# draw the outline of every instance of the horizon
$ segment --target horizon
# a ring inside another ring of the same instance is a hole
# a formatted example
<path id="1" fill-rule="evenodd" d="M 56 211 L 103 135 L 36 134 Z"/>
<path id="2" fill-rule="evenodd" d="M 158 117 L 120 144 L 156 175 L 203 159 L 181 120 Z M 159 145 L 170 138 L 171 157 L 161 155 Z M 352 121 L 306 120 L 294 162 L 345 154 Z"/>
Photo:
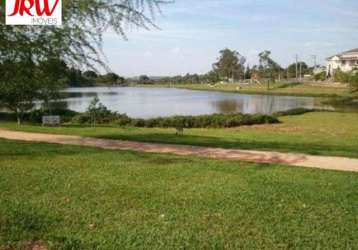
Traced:
<path id="1" fill-rule="evenodd" d="M 126 77 L 133 77 L 141 75 L 160 76 L 170 76 L 190 74 L 203 74 L 208 72 L 218 56 L 221 49 L 228 48 L 235 50 L 247 58 L 247 64 L 252 66 L 258 63 L 257 54 L 264 50 L 271 50 L 272 58 L 284 67 L 294 62 L 296 53 L 300 60 L 311 66 L 314 64 L 313 55 L 317 56 L 317 64 L 325 65 L 325 59 L 335 54 L 358 47 L 358 35 L 356 31 L 358 18 L 358 2 L 351 0 L 342 1 L 334 0 L 323 1 L 319 0 L 313 2 L 304 0 L 299 3 L 295 3 L 278 0 L 271 2 L 260 0 L 251 1 L 245 0 L 230 0 L 223 2 L 216 0 L 205 0 L 188 4 L 189 0 L 182 0 L 169 4 L 165 4 L 162 8 L 162 14 L 156 16 L 155 24 L 161 29 L 153 28 L 149 30 L 137 29 L 127 29 L 128 41 L 109 31 L 104 34 L 104 42 L 103 51 L 106 56 L 108 65 L 113 72 Z"/>

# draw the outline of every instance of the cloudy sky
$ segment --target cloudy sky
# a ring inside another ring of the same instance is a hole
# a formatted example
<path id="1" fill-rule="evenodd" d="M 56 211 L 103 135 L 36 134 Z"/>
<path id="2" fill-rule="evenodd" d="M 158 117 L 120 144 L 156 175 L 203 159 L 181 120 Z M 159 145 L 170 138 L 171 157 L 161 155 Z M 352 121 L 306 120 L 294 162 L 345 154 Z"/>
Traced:
<path id="1" fill-rule="evenodd" d="M 257 63 L 257 54 L 264 50 L 271 50 L 273 58 L 284 66 L 293 61 L 296 54 L 308 63 L 313 64 L 312 55 L 316 55 L 319 63 L 323 63 L 325 58 L 339 52 L 358 47 L 358 0 L 302 0 L 298 1 L 284 0 L 176 0 L 175 3 L 163 6 L 162 10 L 163 14 L 156 17 L 156 24 L 161 28 L 148 31 L 142 30 L 128 30 L 128 42 L 110 32 L 106 33 L 104 41 L 104 51 L 107 57 L 107 62 L 113 71 L 124 76 L 133 76 L 144 74 L 155 76 L 164 76 L 191 73 L 204 73 L 210 70 L 212 64 L 218 56 L 218 51 L 226 47 L 236 50 L 246 57 L 250 65 Z"/>

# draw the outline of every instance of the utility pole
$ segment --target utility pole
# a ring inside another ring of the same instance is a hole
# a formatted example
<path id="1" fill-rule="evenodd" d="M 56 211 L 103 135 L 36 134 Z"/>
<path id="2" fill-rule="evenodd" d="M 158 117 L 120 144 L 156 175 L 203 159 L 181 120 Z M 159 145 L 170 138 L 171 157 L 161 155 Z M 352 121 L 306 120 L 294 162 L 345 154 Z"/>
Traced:
<path id="1" fill-rule="evenodd" d="M 314 62 L 314 69 L 316 69 L 317 65 L 317 55 L 313 55 L 311 56 Z"/>
<path id="2" fill-rule="evenodd" d="M 287 66 L 286 74 L 287 82 L 289 79 L 289 71 Z"/>
<path id="3" fill-rule="evenodd" d="M 298 80 L 298 56 L 296 53 L 296 80 Z"/>

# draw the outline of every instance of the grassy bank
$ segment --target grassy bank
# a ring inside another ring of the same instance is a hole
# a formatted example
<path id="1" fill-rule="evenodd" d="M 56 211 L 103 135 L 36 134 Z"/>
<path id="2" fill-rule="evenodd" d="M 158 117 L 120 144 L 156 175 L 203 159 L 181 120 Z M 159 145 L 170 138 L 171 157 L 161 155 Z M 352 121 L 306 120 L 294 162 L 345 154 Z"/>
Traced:
<path id="1" fill-rule="evenodd" d="M 290 248 L 303 249 L 352 249 L 358 244 L 356 234 L 358 229 L 356 221 L 358 196 L 357 174 L 244 163 L 162 155 L 110 151 L 68 146 L 29 143 L 0 140 L 0 249 L 18 249 L 22 247 L 38 245 L 54 249 L 214 249 L 286 249 Z"/>
<path id="2" fill-rule="evenodd" d="M 298 84 L 294 83 L 290 84 L 284 83 L 271 83 L 269 90 L 264 82 L 262 85 L 256 84 L 252 84 L 248 85 L 233 83 L 226 83 L 224 84 L 218 84 L 214 85 L 204 84 L 179 84 L 173 85 L 169 84 L 141 85 L 142 86 L 170 87 L 179 88 L 189 89 L 194 90 L 200 90 L 217 91 L 250 94 L 278 95 L 295 96 L 327 97 L 339 97 L 350 96 L 352 95 L 349 86 L 327 84 L 307 83 Z"/>
<path id="3" fill-rule="evenodd" d="M 287 152 L 296 152 L 323 155 L 329 155 L 353 157 L 358 158 L 358 113 L 319 112 L 315 112 L 302 115 L 280 117 L 281 124 L 252 126 L 246 126 L 237 128 L 223 129 L 185 129 L 183 137 L 175 135 L 175 129 L 149 128 L 117 127 L 97 127 L 97 128 L 74 126 L 55 128 L 45 128 L 35 125 L 28 125 L 19 127 L 13 123 L 0 123 L 0 127 L 32 132 L 68 134 L 114 139 L 120 139 L 149 142 L 195 145 L 228 148 L 233 148 L 263 150 L 269 150 Z"/>

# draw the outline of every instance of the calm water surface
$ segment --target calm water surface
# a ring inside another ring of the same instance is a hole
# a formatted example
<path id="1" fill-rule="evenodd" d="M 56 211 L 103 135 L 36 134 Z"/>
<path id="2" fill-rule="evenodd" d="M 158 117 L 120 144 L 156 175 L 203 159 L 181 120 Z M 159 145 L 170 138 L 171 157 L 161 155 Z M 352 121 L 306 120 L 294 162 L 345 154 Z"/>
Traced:
<path id="1" fill-rule="evenodd" d="M 122 87 L 91 87 L 87 88 L 69 88 L 64 91 L 69 97 L 60 101 L 69 107 L 68 108 L 78 112 L 82 112 L 86 110 L 93 98 L 97 96 L 104 105 L 111 110 L 121 113 L 125 113 L 131 117 L 138 118 L 148 118 L 164 116 L 183 115 L 195 115 L 219 113 L 247 113 L 251 114 L 256 113 L 270 114 L 274 112 L 292 109 L 301 107 L 308 108 L 320 108 L 331 109 L 331 107 L 322 105 L 320 100 L 316 98 L 306 97 L 271 96 L 261 95 L 251 95 L 204 91 L 198 91 L 170 88 L 154 88 L 150 87 L 146 88 Z"/>

